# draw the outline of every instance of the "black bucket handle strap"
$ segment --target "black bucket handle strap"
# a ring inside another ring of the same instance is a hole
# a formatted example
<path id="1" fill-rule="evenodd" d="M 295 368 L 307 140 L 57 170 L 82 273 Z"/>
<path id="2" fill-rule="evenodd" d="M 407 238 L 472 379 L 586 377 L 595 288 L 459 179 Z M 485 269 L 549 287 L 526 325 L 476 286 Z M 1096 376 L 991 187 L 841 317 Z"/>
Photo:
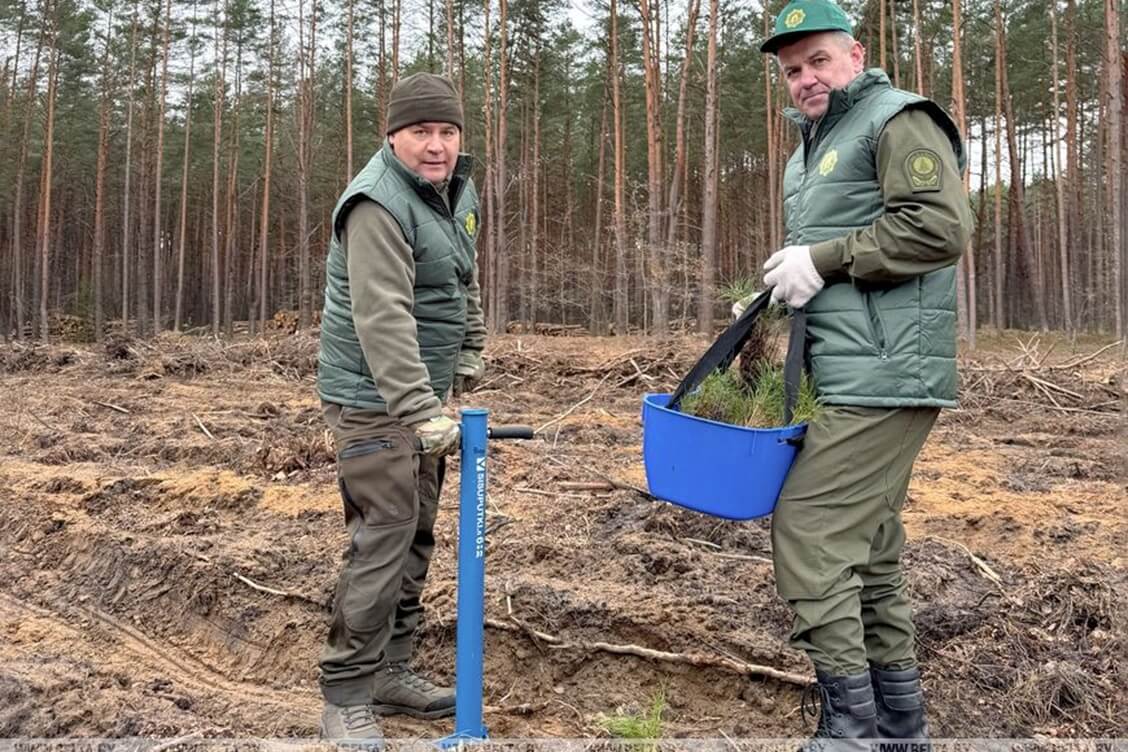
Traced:
<path id="1" fill-rule="evenodd" d="M 757 320 L 769 306 L 771 297 L 770 288 L 757 296 L 739 318 L 719 335 L 679 384 L 667 404 L 668 409 L 677 410 L 684 396 L 698 386 L 709 374 L 718 369 L 725 370 L 730 366 L 745 343 L 750 337 Z M 784 370 L 785 388 L 785 425 L 791 423 L 799 391 L 806 331 L 806 312 L 800 309 L 792 312 L 788 349 Z"/>

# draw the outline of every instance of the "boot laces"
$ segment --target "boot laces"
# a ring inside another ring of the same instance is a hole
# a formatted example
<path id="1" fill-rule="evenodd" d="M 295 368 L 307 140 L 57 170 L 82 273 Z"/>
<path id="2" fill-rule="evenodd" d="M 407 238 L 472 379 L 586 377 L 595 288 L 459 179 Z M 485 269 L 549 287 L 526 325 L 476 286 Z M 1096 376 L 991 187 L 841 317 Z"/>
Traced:
<path id="1" fill-rule="evenodd" d="M 817 720 L 816 734 L 822 734 L 828 732 L 828 715 L 824 710 L 830 703 L 829 689 L 817 682 L 806 685 L 802 693 L 800 707 L 802 720 L 806 723 L 810 720 Z"/>
<path id="2" fill-rule="evenodd" d="M 424 693 L 429 693 L 437 690 L 437 686 L 427 678 L 411 669 L 406 663 L 397 663 L 391 665 L 389 670 L 393 673 L 398 675 L 403 682 L 409 687 Z"/>
<path id="3" fill-rule="evenodd" d="M 378 723 L 374 708 L 371 704 L 360 704 L 362 705 L 346 706 L 341 708 L 340 715 L 346 728 L 350 731 L 354 731 L 362 728 L 366 726 Z"/>

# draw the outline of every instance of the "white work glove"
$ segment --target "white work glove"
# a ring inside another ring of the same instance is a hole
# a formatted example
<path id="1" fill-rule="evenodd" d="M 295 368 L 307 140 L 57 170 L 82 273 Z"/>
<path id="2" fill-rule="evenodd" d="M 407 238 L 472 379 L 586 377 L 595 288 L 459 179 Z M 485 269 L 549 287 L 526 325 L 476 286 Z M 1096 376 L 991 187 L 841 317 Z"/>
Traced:
<path id="1" fill-rule="evenodd" d="M 460 446 L 460 424 L 445 415 L 440 415 L 414 425 L 414 432 L 419 441 L 421 452 L 432 457 L 440 457 L 456 452 Z"/>
<path id="2" fill-rule="evenodd" d="M 765 285 L 772 288 L 772 302 L 782 302 L 793 308 L 803 308 L 824 286 L 825 282 L 814 266 L 809 246 L 788 246 L 770 256 L 764 266 L 765 273 L 763 280 Z"/>

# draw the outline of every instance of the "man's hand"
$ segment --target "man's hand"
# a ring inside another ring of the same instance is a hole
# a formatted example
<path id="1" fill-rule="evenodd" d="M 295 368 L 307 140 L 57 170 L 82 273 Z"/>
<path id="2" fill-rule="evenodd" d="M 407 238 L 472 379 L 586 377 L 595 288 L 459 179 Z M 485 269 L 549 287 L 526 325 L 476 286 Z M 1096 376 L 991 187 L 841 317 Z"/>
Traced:
<path id="1" fill-rule="evenodd" d="M 474 350 L 462 350 L 458 357 L 452 389 L 455 397 L 473 389 L 476 384 L 484 376 L 485 367 L 481 352 Z"/>
<path id="2" fill-rule="evenodd" d="M 809 246 L 788 246 L 770 256 L 764 266 L 765 273 L 763 280 L 765 285 L 772 288 L 772 301 L 785 303 L 792 308 L 801 308 L 823 288 L 825 282 L 814 266 Z"/>
<path id="3" fill-rule="evenodd" d="M 414 431 L 420 443 L 420 451 L 424 454 L 434 457 L 440 457 L 453 453 L 460 448 L 460 424 L 443 414 L 414 425 Z"/>

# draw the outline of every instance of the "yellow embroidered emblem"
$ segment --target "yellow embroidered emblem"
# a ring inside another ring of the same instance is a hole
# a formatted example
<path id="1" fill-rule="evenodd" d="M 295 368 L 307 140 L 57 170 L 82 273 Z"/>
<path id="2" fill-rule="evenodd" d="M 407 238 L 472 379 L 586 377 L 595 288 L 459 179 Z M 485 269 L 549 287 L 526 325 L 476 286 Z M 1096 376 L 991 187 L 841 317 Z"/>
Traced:
<path id="1" fill-rule="evenodd" d="M 475 212 L 470 212 L 465 219 L 465 230 L 471 237 L 475 234 L 477 223 Z"/>
<path id="2" fill-rule="evenodd" d="M 827 153 L 819 163 L 818 168 L 820 175 L 825 176 L 829 175 L 832 172 L 836 165 L 838 160 L 838 151 L 833 149 Z"/>
<path id="3" fill-rule="evenodd" d="M 789 29 L 793 29 L 804 21 L 806 12 L 801 9 L 797 9 L 789 13 L 784 22 L 784 25 Z"/>

